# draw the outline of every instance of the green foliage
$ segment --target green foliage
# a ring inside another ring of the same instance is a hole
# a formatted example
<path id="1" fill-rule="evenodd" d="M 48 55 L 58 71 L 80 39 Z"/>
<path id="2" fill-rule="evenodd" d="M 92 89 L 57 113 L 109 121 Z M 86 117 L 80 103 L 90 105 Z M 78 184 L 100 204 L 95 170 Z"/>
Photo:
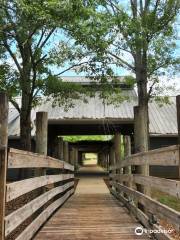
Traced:
<path id="1" fill-rule="evenodd" d="M 112 136 L 110 135 L 105 135 L 107 136 L 101 135 L 91 135 L 87 136 L 85 135 L 83 136 L 63 136 L 63 140 L 66 141 L 71 142 L 86 141 L 108 141 L 112 139 Z"/>
<path id="2" fill-rule="evenodd" d="M 78 29 L 71 25 L 71 31 L 69 32 L 76 40 L 76 44 L 84 44 L 88 50 L 92 50 L 95 54 L 91 58 L 94 63 L 88 68 L 89 72 L 96 76 L 102 81 L 101 76 L 113 75 L 114 69 L 121 68 L 127 69 L 135 75 L 135 79 L 130 79 L 130 84 L 137 84 L 139 95 L 146 94 L 142 97 L 148 101 L 151 96 L 158 95 L 160 91 L 155 91 L 162 85 L 164 85 L 163 81 L 161 77 L 170 73 L 173 75 L 179 64 L 179 58 L 173 53 L 176 47 L 176 42 L 177 36 L 175 26 L 180 7 L 180 2 L 177 0 L 153 1 L 154 0 L 147 1 L 135 0 L 129 1 L 123 6 L 120 1 L 116 0 L 107 1 L 105 0 L 96 0 L 97 7 L 91 9 L 90 17 L 85 21 L 80 21 Z M 142 85 L 144 85 L 144 89 L 142 92 Z M 146 86 L 147 84 L 147 89 L 145 92 Z"/>
<path id="3" fill-rule="evenodd" d="M 87 19 L 87 13 L 85 9 L 83 1 L 78 0 L 66 1 L 47 0 L 49 1 L 34 0 L 30 1 L 26 0 L 0 0 L 0 47 L 0 56 L 2 64 L 0 71 L 0 89 L 6 90 L 12 103 L 17 107 L 14 101 L 13 97 L 19 95 L 28 99 L 26 109 L 31 109 L 34 105 L 38 104 L 40 94 L 48 95 L 54 93 L 54 97 L 58 97 L 56 100 L 63 94 L 67 101 L 74 97 L 76 98 L 80 89 L 75 85 L 63 84 L 60 78 L 61 75 L 68 70 L 83 64 L 84 52 L 65 34 L 69 25 L 78 23 L 79 19 Z M 58 73 L 54 73 L 54 69 L 60 69 L 64 69 Z"/>

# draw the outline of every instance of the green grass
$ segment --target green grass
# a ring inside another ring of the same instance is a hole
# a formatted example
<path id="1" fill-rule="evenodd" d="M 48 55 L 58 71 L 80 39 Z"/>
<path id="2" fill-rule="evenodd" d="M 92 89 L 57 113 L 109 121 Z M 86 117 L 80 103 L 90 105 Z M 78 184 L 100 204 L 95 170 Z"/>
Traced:
<path id="1" fill-rule="evenodd" d="M 176 210 L 176 211 L 180 211 L 180 200 L 175 197 L 171 196 L 167 194 L 157 190 L 153 190 L 152 193 L 152 198 L 156 199 L 157 200 L 161 203 Z"/>

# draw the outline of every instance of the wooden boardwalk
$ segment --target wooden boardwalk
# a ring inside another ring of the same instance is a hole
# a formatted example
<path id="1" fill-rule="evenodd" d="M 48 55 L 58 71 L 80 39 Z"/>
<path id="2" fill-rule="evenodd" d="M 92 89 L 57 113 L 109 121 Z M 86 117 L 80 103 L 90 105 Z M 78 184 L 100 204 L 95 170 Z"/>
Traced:
<path id="1" fill-rule="evenodd" d="M 84 177 L 80 179 L 76 192 L 49 220 L 41 229 L 35 237 L 34 240 L 42 240 L 46 239 L 51 240 L 114 240 L 124 239 L 122 240 L 131 239 L 148 239 L 148 236 L 137 236 L 135 233 L 135 229 L 137 226 L 141 226 L 134 218 L 129 215 L 125 207 L 121 206 L 117 200 L 111 195 L 102 178 L 96 177 Z"/>

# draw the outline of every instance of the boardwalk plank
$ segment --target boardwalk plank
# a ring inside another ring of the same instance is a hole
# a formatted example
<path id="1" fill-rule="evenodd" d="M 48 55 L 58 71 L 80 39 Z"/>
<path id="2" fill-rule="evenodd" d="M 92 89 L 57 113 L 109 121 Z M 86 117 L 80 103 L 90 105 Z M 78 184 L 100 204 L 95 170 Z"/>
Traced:
<path id="1" fill-rule="evenodd" d="M 129 215 L 126 208 L 122 206 L 120 206 L 119 201 L 114 198 L 108 191 L 104 183 L 101 178 L 85 179 L 81 178 L 75 195 L 68 200 L 65 205 L 54 214 L 39 232 L 36 236 L 34 240 L 45 240 L 43 239 L 53 240 L 101 240 L 140 239 L 149 239 L 147 235 L 137 236 L 135 233 L 135 228 L 138 226 L 142 226 L 133 217 Z"/>

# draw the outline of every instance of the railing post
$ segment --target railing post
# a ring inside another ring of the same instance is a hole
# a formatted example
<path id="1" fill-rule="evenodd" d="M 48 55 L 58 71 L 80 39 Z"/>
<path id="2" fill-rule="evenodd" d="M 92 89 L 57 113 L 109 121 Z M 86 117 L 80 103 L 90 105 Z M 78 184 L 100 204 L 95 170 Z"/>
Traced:
<path id="1" fill-rule="evenodd" d="M 115 155 L 114 148 L 114 144 L 113 142 L 111 148 L 110 146 L 109 160 L 110 167 L 116 166 L 115 165 Z M 111 189 L 112 188 L 111 181 L 112 181 L 112 177 L 110 175 L 109 180 Z M 114 174 L 114 170 L 113 172 L 110 168 L 109 173 L 109 175 Z"/>
<path id="2" fill-rule="evenodd" d="M 44 155 L 47 156 L 47 145 L 48 121 L 48 113 L 46 112 L 37 112 L 36 115 L 36 152 Z M 44 175 L 46 174 L 46 170 L 39 169 L 34 171 L 36 176 L 40 175 Z"/>
<path id="3" fill-rule="evenodd" d="M 178 134 L 178 144 L 180 145 L 180 95 L 179 95 L 177 96 L 176 97 L 176 102 L 177 116 L 177 120 Z M 179 147 L 179 179 L 180 177 L 180 146 Z"/>
<path id="4" fill-rule="evenodd" d="M 48 125 L 48 113 L 46 112 L 37 112 L 36 115 L 36 152 L 45 155 L 47 155 L 47 141 Z"/>
<path id="5" fill-rule="evenodd" d="M 65 159 L 64 158 L 63 153 L 63 138 L 62 137 L 58 137 L 57 142 L 57 158 L 61 160 Z"/>
<path id="6" fill-rule="evenodd" d="M 122 158 L 121 153 L 121 134 L 117 132 L 116 134 L 115 132 L 114 140 L 115 156 L 115 160 L 117 168 L 116 173 L 118 176 L 118 180 L 116 182 L 122 183 L 121 178 L 122 170 L 121 166 L 119 169 L 119 166 L 121 163 Z M 118 188 L 116 188 L 117 193 L 118 192 Z"/>
<path id="7" fill-rule="evenodd" d="M 131 154 L 131 140 L 130 136 L 124 136 L 124 156 L 125 158 L 130 156 Z M 126 166 L 124 170 L 126 175 L 127 173 L 130 177 L 132 173 L 132 171 L 131 166 L 127 166 L 127 168 Z M 129 179 L 129 181 L 126 185 L 131 188 L 133 187 L 133 185 L 131 179 Z"/>
<path id="8" fill-rule="evenodd" d="M 4 221 L 5 215 L 6 193 L 6 184 L 7 164 L 7 154 L 8 134 L 8 101 L 7 97 L 5 93 L 0 93 L 0 239 L 4 240 L 5 238 L 5 225 Z"/>
<path id="9" fill-rule="evenodd" d="M 78 170 L 78 149 L 76 146 L 74 149 L 74 164 L 75 170 Z"/>
<path id="10" fill-rule="evenodd" d="M 69 146 L 68 142 L 64 142 L 63 153 L 64 157 L 64 161 L 67 162 L 69 162 Z"/>

